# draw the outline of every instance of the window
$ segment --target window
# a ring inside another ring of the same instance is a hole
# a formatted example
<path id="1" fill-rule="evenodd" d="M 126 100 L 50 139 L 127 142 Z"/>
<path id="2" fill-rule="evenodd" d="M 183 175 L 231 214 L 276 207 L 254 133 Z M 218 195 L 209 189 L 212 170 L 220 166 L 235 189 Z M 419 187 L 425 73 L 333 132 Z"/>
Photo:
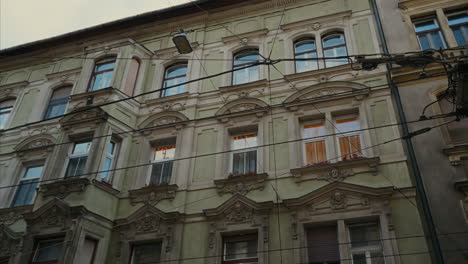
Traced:
<path id="1" fill-rule="evenodd" d="M 337 227 L 335 226 L 321 226 L 319 227 L 312 227 L 307 229 L 307 245 L 308 259 L 310 264 L 340 264 L 340 257 L 338 244 Z"/>
<path id="2" fill-rule="evenodd" d="M 306 59 L 317 58 L 317 51 L 316 44 L 314 39 L 299 39 L 294 45 L 294 55 L 295 59 Z M 296 61 L 295 64 L 296 73 L 299 73 L 318 69 L 318 60 L 308 60 L 306 61 Z"/>
<path id="3" fill-rule="evenodd" d="M 430 19 L 422 20 L 414 22 L 414 26 L 420 46 L 422 50 L 433 49 L 437 49 L 446 48 L 446 46 L 442 33 L 440 29 L 437 21 L 434 17 Z"/>
<path id="4" fill-rule="evenodd" d="M 258 259 L 257 252 L 258 241 L 257 234 L 251 234 L 247 235 L 242 235 L 223 237 L 223 257 L 222 264 L 248 263 L 258 263 Z"/>
<path id="5" fill-rule="evenodd" d="M 47 239 L 39 240 L 35 249 L 32 264 L 53 264 L 58 263 L 60 258 L 63 245 L 63 241 L 62 237 L 57 239 Z"/>
<path id="6" fill-rule="evenodd" d="M 468 11 L 464 9 L 464 11 L 447 14 L 448 23 L 452 30 L 455 38 L 457 42 L 458 46 L 463 46 L 468 44 Z"/>
<path id="7" fill-rule="evenodd" d="M 174 160 L 176 147 L 175 145 L 169 145 L 171 146 L 160 147 L 154 148 L 154 156 L 152 168 L 151 170 L 150 185 L 155 185 L 166 184 L 170 182 Z"/>
<path id="8" fill-rule="evenodd" d="M 134 95 L 135 87 L 139 71 L 140 65 L 140 61 L 134 58 L 130 61 L 130 63 L 129 70 L 125 85 L 124 92 L 126 94 L 129 96 L 133 96 Z"/>
<path id="9" fill-rule="evenodd" d="M 346 43 L 345 37 L 343 33 L 338 32 L 336 33 L 332 33 L 324 36 L 322 40 L 323 52 L 325 58 L 336 57 L 340 57 L 347 56 L 347 52 Z M 325 59 L 325 67 L 332 67 L 347 64 L 349 59 L 345 58 L 341 58 L 339 59 Z"/>
<path id="10" fill-rule="evenodd" d="M 360 125 L 359 121 L 356 116 L 351 118 L 337 119 L 335 122 L 335 127 L 336 133 L 341 133 L 336 137 L 338 138 L 339 154 L 342 160 L 350 160 L 362 157 L 362 152 L 360 135 L 359 131 L 355 131 L 360 129 Z"/>
<path id="11" fill-rule="evenodd" d="M 305 161 L 306 165 L 310 165 L 319 164 L 327 161 L 326 142 L 326 138 L 322 136 L 326 135 L 326 130 L 324 122 L 320 121 L 319 123 L 310 124 L 304 126 L 303 135 L 304 141 Z"/>
<path id="12" fill-rule="evenodd" d="M 257 170 L 257 134 L 253 133 L 254 134 L 249 134 L 237 136 L 234 136 L 232 142 L 232 148 L 233 152 L 232 157 L 232 175 L 235 176 L 250 174 L 256 174 Z"/>
<path id="13" fill-rule="evenodd" d="M 7 125 L 12 111 L 15 100 L 5 100 L 7 101 L 0 102 L 0 129 L 2 129 L 6 128 Z"/>
<path id="14" fill-rule="evenodd" d="M 86 237 L 83 243 L 83 245 L 79 254 L 78 255 L 78 261 L 75 263 L 86 264 L 93 264 L 94 262 L 95 255 L 98 244 L 98 240 L 92 239 L 93 238 Z"/>
<path id="15" fill-rule="evenodd" d="M 44 116 L 44 119 L 48 119 L 56 117 L 64 114 L 65 113 L 68 102 L 68 98 L 70 94 L 72 87 L 61 87 L 63 88 L 55 89 L 49 101 L 47 109 Z"/>
<path id="16" fill-rule="evenodd" d="M 19 185 L 17 189 L 12 203 L 12 207 L 27 205 L 31 204 L 34 198 L 36 193 L 36 189 L 39 183 L 40 178 L 42 174 L 43 169 L 43 165 L 38 165 L 40 166 L 28 167 L 25 172 L 19 183 Z"/>
<path id="17" fill-rule="evenodd" d="M 115 67 L 116 62 L 115 58 L 111 58 L 109 59 L 101 60 L 95 64 L 95 67 L 92 75 L 91 82 L 89 90 L 91 91 L 95 91 L 110 87 L 114 69 Z"/>
<path id="18" fill-rule="evenodd" d="M 380 235 L 379 226 L 375 223 L 368 223 L 364 224 L 352 225 L 348 226 L 351 244 L 351 251 L 353 262 L 353 264 L 383 264 L 385 263 L 383 255 L 382 247 L 380 239 Z"/>
<path id="19" fill-rule="evenodd" d="M 161 97 L 171 96 L 185 92 L 185 85 L 181 83 L 186 82 L 187 78 L 187 63 L 179 64 L 167 68 L 165 74 L 163 84 L 163 89 L 161 93 Z"/>
<path id="20" fill-rule="evenodd" d="M 131 260 L 130 263 L 133 264 L 148 264 L 159 263 L 161 255 L 161 246 L 162 248 L 161 242 L 157 242 L 155 243 L 149 243 L 133 245 L 132 248 Z"/>
<path id="21" fill-rule="evenodd" d="M 111 140 L 107 145 L 104 162 L 104 165 L 102 169 L 103 172 L 100 173 L 100 179 L 103 183 L 104 182 L 110 183 L 111 181 L 112 170 L 114 167 L 114 165 L 118 151 L 118 144 L 113 140 Z"/>
<path id="22" fill-rule="evenodd" d="M 84 141 L 75 143 L 72 149 L 71 154 L 69 154 L 69 161 L 65 176 L 66 177 L 72 177 L 79 176 L 85 173 L 85 168 L 88 156 L 89 151 L 91 146 L 91 142 L 89 139 L 88 141 Z"/>
<path id="23" fill-rule="evenodd" d="M 234 71 L 233 74 L 232 84 L 237 85 L 252 82 L 259 80 L 259 65 L 254 66 L 250 67 L 240 70 Z M 259 62 L 259 52 L 256 50 L 246 50 L 239 53 L 234 56 L 233 69 L 237 69 L 245 67 L 251 64 Z"/>

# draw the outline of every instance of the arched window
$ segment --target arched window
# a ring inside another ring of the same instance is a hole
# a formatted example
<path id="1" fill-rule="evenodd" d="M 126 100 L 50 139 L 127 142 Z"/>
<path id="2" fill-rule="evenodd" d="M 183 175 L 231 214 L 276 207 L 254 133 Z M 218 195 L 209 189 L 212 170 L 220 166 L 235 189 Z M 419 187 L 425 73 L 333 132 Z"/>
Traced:
<path id="1" fill-rule="evenodd" d="M 295 59 L 310 59 L 317 58 L 317 52 L 315 40 L 311 38 L 307 38 L 305 39 L 301 39 L 295 42 L 294 47 L 294 55 Z M 295 65 L 296 73 L 299 73 L 318 69 L 318 60 L 310 60 L 300 61 L 296 60 Z"/>
<path id="2" fill-rule="evenodd" d="M 91 79 L 89 90 L 90 91 L 94 91 L 110 87 L 114 69 L 116 63 L 116 59 L 117 58 L 113 57 L 111 58 L 103 59 L 97 62 L 96 62 Z"/>
<path id="3" fill-rule="evenodd" d="M 11 113 L 15 102 L 15 99 L 10 99 L 0 102 L 0 129 L 2 129 L 6 128 L 7 125 L 10 118 Z"/>
<path id="4" fill-rule="evenodd" d="M 232 84 L 237 85 L 251 82 L 259 80 L 259 65 L 251 67 L 236 71 L 233 72 Z M 233 69 L 243 68 L 253 63 L 257 63 L 259 60 L 259 54 L 258 50 L 244 50 L 244 51 L 237 53 L 234 57 L 233 65 Z"/>
<path id="5" fill-rule="evenodd" d="M 130 96 L 133 96 L 135 91 L 135 87 L 139 71 L 140 65 L 140 61 L 137 59 L 133 58 L 132 60 L 131 58 L 129 70 L 126 81 L 124 91 L 124 93 Z"/>
<path id="6" fill-rule="evenodd" d="M 163 82 L 163 89 L 161 93 L 161 97 L 164 97 L 179 94 L 185 92 L 185 85 L 181 83 L 186 82 L 187 76 L 187 63 L 176 64 L 171 66 L 166 69 Z"/>
<path id="7" fill-rule="evenodd" d="M 347 56 L 346 40 L 343 33 L 339 32 L 334 32 L 336 33 L 331 33 L 327 35 L 322 38 L 323 53 L 325 58 L 330 57 L 336 57 Z M 340 59 L 325 59 L 325 67 L 332 67 L 342 65 L 348 63 L 348 59 L 344 58 Z"/>
<path id="8" fill-rule="evenodd" d="M 64 114 L 65 113 L 68 102 L 69 97 L 71 92 L 72 86 L 66 86 L 54 90 L 54 91 L 50 99 L 48 104 L 47 109 L 44 115 L 44 119 L 48 119 L 56 117 Z"/>

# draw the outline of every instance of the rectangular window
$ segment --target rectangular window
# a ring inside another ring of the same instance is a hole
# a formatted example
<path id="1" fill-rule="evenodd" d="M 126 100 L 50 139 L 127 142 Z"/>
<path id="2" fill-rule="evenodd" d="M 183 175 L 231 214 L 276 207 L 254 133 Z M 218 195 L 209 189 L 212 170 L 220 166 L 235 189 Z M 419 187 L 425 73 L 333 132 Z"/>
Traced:
<path id="1" fill-rule="evenodd" d="M 376 223 L 364 223 L 366 224 L 349 225 L 349 231 L 351 243 L 351 251 L 353 262 L 355 264 L 383 264 L 385 263 L 383 255 L 382 246 L 380 238 L 380 234 L 379 227 Z"/>
<path id="2" fill-rule="evenodd" d="M 42 174 L 43 169 L 43 165 L 38 165 L 40 166 L 28 167 L 20 181 L 17 189 L 12 203 L 12 207 L 22 206 L 31 204 L 36 194 L 36 189 L 39 183 L 40 178 Z"/>
<path id="3" fill-rule="evenodd" d="M 442 49 L 446 48 L 446 44 L 438 23 L 435 18 L 431 18 L 425 20 L 415 21 L 414 26 L 420 46 L 422 50 L 433 49 L 437 50 L 442 48 Z"/>
<path id="4" fill-rule="evenodd" d="M 338 119 L 335 123 L 335 131 L 338 135 L 339 155 L 342 160 L 350 160 L 359 158 L 363 157 L 361 143 L 360 132 L 356 130 L 360 130 L 360 121 L 355 117 L 350 118 Z"/>
<path id="5" fill-rule="evenodd" d="M 79 142 L 78 142 L 74 144 L 71 154 L 69 154 L 69 161 L 65 176 L 66 177 L 72 177 L 79 176 L 85 173 L 85 169 L 89 151 L 92 143 L 90 140 Z"/>
<path id="6" fill-rule="evenodd" d="M 63 241 L 62 237 L 57 239 L 47 239 L 39 240 L 37 244 L 34 252 L 32 264 L 53 264 L 58 263 L 61 256 L 63 245 Z"/>
<path id="7" fill-rule="evenodd" d="M 234 136 L 232 142 L 232 148 L 233 152 L 232 157 L 232 174 L 235 176 L 250 174 L 257 174 L 257 168 L 257 133 L 252 133 L 254 134 L 250 134 L 239 136 Z"/>
<path id="8" fill-rule="evenodd" d="M 307 229 L 307 249 L 309 262 L 307 263 L 314 264 L 340 264 L 340 257 L 338 244 L 337 227 L 335 226 L 321 226 L 319 227 L 312 227 Z"/>
<path id="9" fill-rule="evenodd" d="M 223 240 L 223 264 L 246 263 L 258 263 L 258 258 L 257 251 L 258 241 L 257 234 L 250 234 L 248 235 L 243 235 L 224 237 Z"/>
<path id="10" fill-rule="evenodd" d="M 93 73 L 90 87 L 89 91 L 94 91 L 110 87 L 110 82 L 111 82 L 114 69 L 116 63 L 115 59 L 110 59 L 112 60 L 107 60 L 96 63 L 96 65 Z"/>
<path id="11" fill-rule="evenodd" d="M 447 14 L 448 23 L 451 28 L 458 45 L 459 46 L 463 46 L 468 44 L 468 10 L 464 10 L 464 11 L 457 12 L 453 12 L 449 14 Z"/>
<path id="12" fill-rule="evenodd" d="M 56 117 L 64 114 L 65 113 L 68 102 L 69 96 L 72 88 L 71 86 L 67 86 L 67 87 L 60 88 L 55 90 L 52 95 L 49 101 L 49 103 L 47 109 L 45 113 L 44 119 L 48 119 Z"/>
<path id="13" fill-rule="evenodd" d="M 1 102 L 0 103 L 0 129 L 2 129 L 6 128 L 8 122 L 12 111 L 15 100 L 9 100 Z"/>
<path id="14" fill-rule="evenodd" d="M 93 264 L 94 262 L 95 255 L 97 248 L 98 244 L 98 240 L 87 237 L 86 237 L 80 252 L 78 256 L 78 261 L 75 263 L 86 264 Z"/>
<path id="15" fill-rule="evenodd" d="M 176 145 L 169 145 L 171 146 L 159 147 L 155 148 L 154 151 L 153 165 L 152 166 L 150 181 L 150 185 L 156 185 L 165 184 L 169 183 L 172 175 L 172 172 L 175 155 Z"/>
<path id="16" fill-rule="evenodd" d="M 114 167 L 114 165 L 118 151 L 118 145 L 115 141 L 111 140 L 108 144 L 106 150 L 104 162 L 104 165 L 102 169 L 103 172 L 100 173 L 100 179 L 103 183 L 104 182 L 110 183 L 111 181 L 112 171 L 111 171 Z"/>
<path id="17" fill-rule="evenodd" d="M 159 263 L 161 255 L 161 246 L 162 248 L 161 242 L 157 242 L 155 243 L 149 243 L 133 245 L 132 248 L 131 260 L 130 263 L 133 264 L 142 264 Z"/>
<path id="18" fill-rule="evenodd" d="M 327 161 L 326 142 L 326 138 L 322 136 L 326 135 L 326 129 L 324 123 L 320 122 L 321 123 L 317 123 L 304 126 L 303 135 L 304 140 L 305 162 L 306 166 L 323 163 Z"/>

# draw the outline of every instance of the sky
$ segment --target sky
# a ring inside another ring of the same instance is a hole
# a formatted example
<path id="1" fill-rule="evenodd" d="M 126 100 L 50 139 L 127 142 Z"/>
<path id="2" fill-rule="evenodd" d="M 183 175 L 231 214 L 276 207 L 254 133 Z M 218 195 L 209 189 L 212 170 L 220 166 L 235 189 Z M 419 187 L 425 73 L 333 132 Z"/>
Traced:
<path id="1" fill-rule="evenodd" d="M 10 47 L 66 33 L 80 29 L 127 17 L 172 6 L 188 2 L 191 0 L 0 0 L 0 49 L 4 49 Z"/>

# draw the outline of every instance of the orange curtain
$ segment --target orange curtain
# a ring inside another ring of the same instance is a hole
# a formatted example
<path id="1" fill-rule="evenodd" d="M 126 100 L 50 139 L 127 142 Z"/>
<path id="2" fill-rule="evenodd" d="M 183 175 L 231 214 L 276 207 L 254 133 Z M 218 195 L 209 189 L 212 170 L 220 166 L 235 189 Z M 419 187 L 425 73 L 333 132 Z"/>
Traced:
<path id="1" fill-rule="evenodd" d="M 347 160 L 359 157 L 362 157 L 361 150 L 361 146 L 360 139 L 359 135 L 355 135 L 351 136 L 345 137 L 340 137 L 339 140 L 340 149 L 341 157 L 342 160 Z"/>
<path id="2" fill-rule="evenodd" d="M 307 165 L 310 165 L 326 161 L 326 150 L 325 141 L 317 141 L 315 142 L 309 142 L 305 144 L 306 160 Z"/>

